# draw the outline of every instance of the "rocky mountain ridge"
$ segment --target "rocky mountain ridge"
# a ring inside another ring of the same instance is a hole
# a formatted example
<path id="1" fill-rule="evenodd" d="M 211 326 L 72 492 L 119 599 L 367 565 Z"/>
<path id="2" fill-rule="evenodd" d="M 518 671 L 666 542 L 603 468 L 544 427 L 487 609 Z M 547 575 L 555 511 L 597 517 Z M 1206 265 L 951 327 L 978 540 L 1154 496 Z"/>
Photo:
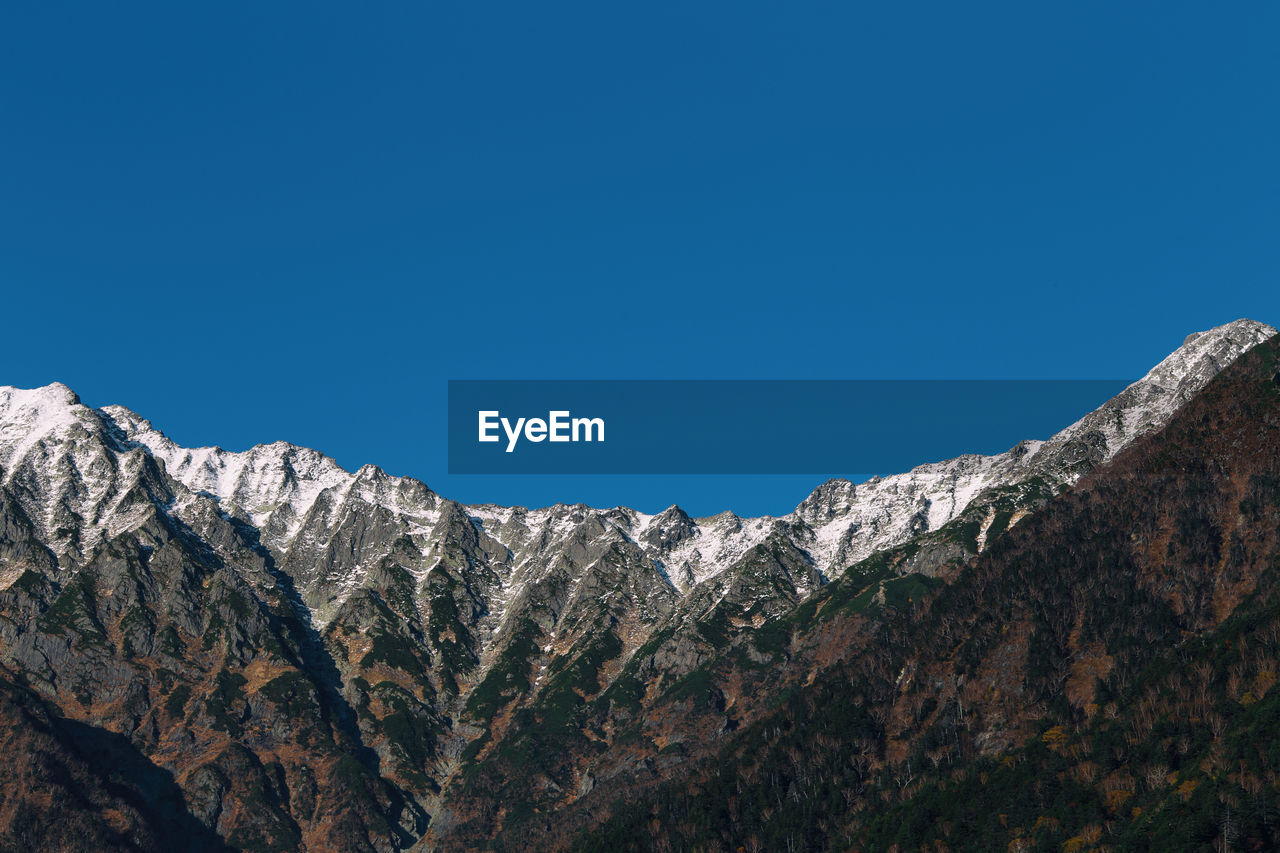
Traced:
<path id="1" fill-rule="evenodd" d="M 536 800 L 532 817 L 495 820 L 475 809 L 470 835 L 515 847 L 588 851 L 690 850 L 803 850 L 908 851 L 1265 850 L 1280 847 L 1280 690 L 1280 371 L 1280 339 L 1272 338 L 1227 368 L 1157 430 L 1142 437 L 941 578 L 891 572 L 896 561 L 916 544 L 873 556 L 772 623 L 735 635 L 675 689 L 645 707 L 634 757 L 591 765 L 601 793 Z M 545 733 L 544 757 L 572 751 L 572 735 Z M 492 787 L 518 764 L 518 757 L 487 779 Z"/>
<path id="2" fill-rule="evenodd" d="M 723 570 L 780 525 L 802 523 L 810 528 L 804 543 L 818 571 L 832 578 L 849 564 L 924 531 L 936 530 L 960 514 L 980 492 L 1038 475 L 1057 486 L 1073 483 L 1081 472 L 1109 458 L 1137 436 L 1157 426 L 1243 352 L 1275 333 L 1273 327 L 1242 320 L 1188 337 L 1181 346 L 1120 395 L 1047 440 L 1028 440 L 996 456 L 967 455 L 856 484 L 841 479 L 822 484 L 787 517 L 740 518 L 729 512 L 692 520 L 676 505 L 654 516 L 623 507 L 603 511 L 568 504 L 538 509 L 481 505 L 462 508 L 474 523 L 514 556 L 526 552 L 533 543 L 563 536 L 588 517 L 601 520 L 638 546 L 662 569 L 680 594 Z M 178 446 L 139 415 L 117 404 L 89 410 L 68 387 L 57 383 L 30 391 L 0 386 L 0 468 L 11 483 L 27 465 L 38 485 L 53 486 L 53 492 L 31 494 L 41 505 L 32 517 L 42 520 L 59 556 L 75 560 L 91 543 L 57 540 L 58 509 L 68 510 L 92 539 L 105 540 L 131 522 L 106 503 L 136 481 L 143 463 L 133 451 L 144 450 L 177 484 L 172 511 L 181 516 L 203 497 L 259 529 L 262 543 L 280 559 L 292 553 L 296 559 L 324 557 L 325 532 L 339 525 L 343 515 L 373 505 L 394 516 L 408 536 L 428 536 L 440 519 L 443 499 L 414 478 L 390 476 L 372 464 L 350 473 L 322 453 L 281 441 L 240 452 Z M 340 587 L 359 583 L 359 562 L 338 581 Z M 34 468 L 51 465 L 43 478 Z M 384 555 L 369 554 L 366 563 Z"/>
<path id="3" fill-rule="evenodd" d="M 475 824 L 487 773 L 532 747 L 550 724 L 569 725 L 612 750 L 570 771 L 577 794 L 545 775 L 546 797 L 573 799 L 622 766 L 614 739 L 641 719 L 650 702 L 680 687 L 736 638 L 795 612 L 836 579 L 878 584 L 866 593 L 885 603 L 898 592 L 885 584 L 890 576 L 946 577 L 1039 505 L 1168 420 L 1227 366 L 1276 332 L 1260 323 L 1239 321 L 1197 335 L 1110 402 L 1046 441 L 1027 441 L 997 457 L 966 456 L 859 484 L 831 480 L 783 518 L 742 519 L 730 513 L 694 520 L 676 506 L 652 516 L 625 508 L 464 506 L 370 465 L 349 473 L 318 452 L 279 442 L 235 454 L 215 448 L 184 449 L 123 407 L 86 408 L 69 388 L 0 389 L 0 659 L 30 689 L 69 716 L 120 734 L 175 779 L 200 823 L 241 848 L 286 841 L 318 849 L 449 844 L 450 832 Z"/>

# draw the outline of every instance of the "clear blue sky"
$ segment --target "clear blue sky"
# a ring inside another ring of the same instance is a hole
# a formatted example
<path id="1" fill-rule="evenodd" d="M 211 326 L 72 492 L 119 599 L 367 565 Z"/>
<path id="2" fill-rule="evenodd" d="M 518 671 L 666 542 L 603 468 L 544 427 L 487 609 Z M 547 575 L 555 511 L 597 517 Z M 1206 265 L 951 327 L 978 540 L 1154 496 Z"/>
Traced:
<path id="1" fill-rule="evenodd" d="M 0 17 L 0 282 L 4 292 L 0 384 L 69 383 L 89 404 L 125 403 L 182 443 L 240 448 L 281 438 L 323 449 L 349 468 L 371 461 L 464 501 L 625 503 L 652 510 L 677 501 L 692 511 L 787 512 L 814 484 L 811 478 L 450 478 L 445 472 L 444 407 L 447 378 L 1089 378 L 1137 376 L 1192 331 L 1244 316 L 1280 321 L 1280 7 L 1273 3 L 602 3 L 61 3 L 5 4 Z"/>

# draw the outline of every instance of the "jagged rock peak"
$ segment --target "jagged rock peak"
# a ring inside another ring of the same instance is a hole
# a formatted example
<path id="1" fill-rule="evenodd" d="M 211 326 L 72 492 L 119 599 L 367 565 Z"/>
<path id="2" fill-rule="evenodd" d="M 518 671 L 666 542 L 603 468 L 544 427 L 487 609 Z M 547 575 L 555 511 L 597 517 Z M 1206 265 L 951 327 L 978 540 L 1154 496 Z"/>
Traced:
<path id="1" fill-rule="evenodd" d="M 1204 331 L 1191 333 L 1183 341 L 1181 350 L 1198 341 L 1223 340 L 1232 340 L 1250 346 L 1268 339 L 1278 332 L 1275 328 L 1267 324 L 1247 318 L 1241 318 Z"/>
<path id="2" fill-rule="evenodd" d="M 641 542 L 658 549 L 670 549 L 696 535 L 698 526 L 683 509 L 675 504 L 648 520 L 640 536 Z"/>
<path id="3" fill-rule="evenodd" d="M 813 528 L 809 551 L 820 569 L 837 575 L 842 568 L 876 551 L 897 545 L 925 530 L 935 530 L 957 517 L 982 492 L 1038 476 L 1057 487 L 1068 486 L 1089 470 L 1106 461 L 1138 437 L 1166 423 L 1171 415 L 1239 356 L 1277 333 L 1273 327 L 1244 318 L 1188 337 L 1181 346 L 1117 396 L 1046 441 L 1028 440 L 997 456 L 968 455 L 920 466 L 902 474 L 872 478 L 856 486 L 847 481 L 829 480 L 798 505 L 792 516 Z"/>
<path id="4" fill-rule="evenodd" d="M 623 507 L 598 511 L 582 504 L 562 504 L 535 510 L 489 506 L 468 507 L 466 516 L 522 559 L 533 559 L 537 549 L 563 540 L 578 526 L 620 531 L 668 569 L 682 588 L 691 588 L 716 574 L 783 524 L 795 528 L 818 569 L 834 575 L 854 560 L 951 521 L 985 490 L 1040 475 L 1059 485 L 1068 484 L 1168 417 L 1240 354 L 1277 333 L 1271 326 L 1243 319 L 1187 337 L 1185 343 L 1117 397 L 1047 441 L 1025 440 L 1007 453 L 989 457 L 969 455 L 858 484 L 836 479 L 822 484 L 787 517 L 743 519 L 729 513 L 695 520 L 676 505 L 652 516 Z M 376 510 L 416 536 L 432 529 L 440 511 L 439 498 L 416 479 L 391 477 L 372 464 L 351 473 L 320 452 L 281 441 L 234 453 L 217 447 L 182 448 L 140 416 L 121 406 L 85 408 L 70 387 L 56 383 L 37 389 L 0 388 L 0 462 L 8 479 L 22 460 L 44 485 L 31 491 L 31 515 L 53 530 L 65 526 L 52 516 L 66 496 L 88 495 L 92 500 L 76 510 L 88 518 L 108 518 L 109 501 L 120 491 L 114 482 L 114 455 L 142 453 L 162 464 L 165 473 L 192 493 L 217 499 L 222 512 L 242 518 L 261 530 L 262 542 L 277 553 L 320 558 L 332 547 L 330 531 L 347 519 Z M 90 484 L 57 484 L 62 469 L 90 478 Z"/>
<path id="5" fill-rule="evenodd" d="M 832 517 L 847 509 L 849 502 L 857 496 L 857 485 L 846 479 L 830 479 L 819 486 L 797 506 L 796 514 L 807 520 L 815 520 Z"/>
<path id="6" fill-rule="evenodd" d="M 9 386 L 0 386 L 0 464 L 8 471 L 15 467 L 24 455 L 44 437 L 58 432 L 74 424 L 92 428 L 93 422 L 91 410 L 81 404 L 80 398 L 67 386 L 58 381 L 49 385 L 32 389 L 22 389 Z"/>
<path id="7" fill-rule="evenodd" d="M 1191 394 L 1243 353 L 1276 334 L 1277 330 L 1271 326 L 1249 319 L 1243 318 L 1214 328 L 1188 335 L 1180 347 L 1156 365 L 1135 385 L 1152 384 L 1161 386 L 1169 384 L 1195 387 L 1190 393 L 1175 394 L 1178 404 L 1185 403 Z"/>

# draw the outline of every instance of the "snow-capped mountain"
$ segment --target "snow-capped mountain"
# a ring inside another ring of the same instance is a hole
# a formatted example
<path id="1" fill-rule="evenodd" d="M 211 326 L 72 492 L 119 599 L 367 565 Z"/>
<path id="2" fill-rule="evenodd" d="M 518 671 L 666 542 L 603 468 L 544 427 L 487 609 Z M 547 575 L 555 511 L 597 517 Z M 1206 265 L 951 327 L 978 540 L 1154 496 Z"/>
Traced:
<path id="1" fill-rule="evenodd" d="M 180 447 L 138 415 L 119 405 L 90 409 L 66 386 L 56 384 L 31 390 L 0 388 L 0 469 L 48 547 L 68 566 L 142 518 L 147 509 L 129 497 L 140 489 L 161 496 L 167 510 L 191 524 L 212 508 L 251 524 L 281 566 L 295 572 L 305 599 L 322 623 L 402 536 L 409 537 L 430 561 L 442 548 L 440 524 L 451 504 L 411 477 L 394 477 L 371 465 L 349 473 L 318 451 L 278 441 L 243 451 Z M 518 584 L 586 525 L 598 528 L 597 543 L 629 543 L 682 595 L 719 574 L 776 531 L 786 531 L 824 577 L 837 577 L 849 564 L 954 520 L 982 493 L 1039 476 L 1055 489 L 1070 484 L 1145 432 L 1160 425 L 1225 366 L 1276 331 L 1265 324 L 1242 320 L 1188 337 L 1184 344 L 1122 393 L 1047 440 L 1028 440 L 996 456 L 968 455 L 857 484 L 839 479 L 822 484 L 787 517 L 740 518 L 730 512 L 695 520 L 674 506 L 654 516 L 623 507 L 606 510 L 566 505 L 535 509 L 481 505 L 461 509 L 497 555 L 493 565 L 505 589 Z M 344 535 L 359 518 L 362 530 L 354 540 Z"/>
<path id="2" fill-rule="evenodd" d="M 367 466 L 350 473 L 319 452 L 279 442 L 239 452 L 179 446 L 141 417 L 120 406 L 89 408 L 65 385 L 0 390 L 0 662 L 65 713 L 124 734 L 176 777 L 196 818 L 223 837 L 251 828 L 288 846 L 268 829 L 284 817 L 322 849 L 331 831 L 376 837 L 390 820 L 405 846 L 468 816 L 453 798 L 460 788 L 475 794 L 477 769 L 491 759 L 506 763 L 538 726 L 570 718 L 590 743 L 605 744 L 653 698 L 671 694 L 731 649 L 745 666 L 778 665 L 746 638 L 845 595 L 887 601 L 886 584 L 941 583 L 1005 530 L 1173 416 L 1244 353 L 1276 334 L 1268 325 L 1242 320 L 1195 335 L 1124 392 L 1049 439 L 1024 441 L 998 456 L 964 456 L 858 484 L 837 479 L 823 484 L 786 517 L 689 516 L 676 506 L 652 515 L 625 508 L 464 506 L 437 495 L 421 482 Z M 624 747 L 541 793 L 570 800 L 591 790 L 595 774 L 632 772 Z M 280 806 L 263 792 L 278 788 L 295 798 Z M 230 790 L 244 811 L 222 809 Z M 347 814 L 347 824 L 314 815 Z"/>
<path id="3" fill-rule="evenodd" d="M 31 390 L 0 388 L 0 463 L 6 495 L 33 530 L 3 546 L 13 553 L 43 552 L 59 584 L 122 533 L 139 528 L 159 512 L 209 541 L 230 520 L 255 536 L 280 574 L 273 578 L 259 573 L 250 582 L 271 587 L 285 577 L 316 627 L 332 623 L 357 593 L 386 595 L 389 564 L 402 568 L 409 598 L 429 598 L 431 571 L 449 568 L 461 586 L 459 617 L 482 674 L 512 641 L 524 619 L 534 613 L 556 649 L 580 639 L 573 626 L 591 626 L 603 611 L 625 626 L 626 646 L 635 648 L 665 621 L 706 618 L 718 608 L 753 605 L 756 613 L 780 613 L 867 556 L 941 529 L 967 512 L 980 522 L 975 544 L 981 548 L 1005 490 L 1033 482 L 1040 498 L 1068 486 L 1166 419 L 1236 357 L 1276 333 L 1269 325 L 1243 319 L 1187 338 L 1183 345 L 1116 397 L 1047 440 L 1028 440 L 996 456 L 967 455 L 859 484 L 835 479 L 820 486 L 787 517 L 741 518 L 730 512 L 695 520 L 675 506 L 653 516 L 627 508 L 462 506 L 437 495 L 414 478 L 391 476 L 371 464 L 351 473 L 317 451 L 278 441 L 241 452 L 179 446 L 140 416 L 119 405 L 92 409 L 61 383 Z M 933 573 L 967 553 L 951 541 L 915 560 L 910 570 Z M 758 549 L 781 542 L 796 556 L 762 570 Z M 1005 523 L 1016 523 L 1032 506 L 1025 494 Z M 0 565 L 0 578 L 16 578 L 15 570 Z"/>
<path id="4" fill-rule="evenodd" d="M 991 456 L 967 455 L 937 463 L 922 465 L 906 473 L 856 484 L 838 480 L 825 483 L 799 506 L 794 515 L 812 528 L 815 537 L 808 549 L 824 572 L 834 576 L 845 566 L 927 530 L 937 530 L 961 514 L 984 491 L 1012 485 L 1038 475 L 1054 490 L 1070 485 L 1143 434 L 1166 423 L 1170 416 L 1237 357 L 1276 333 L 1274 327 L 1248 320 L 1241 320 L 1187 337 L 1183 345 L 1118 395 L 1045 441 L 1028 440 L 1001 454 Z"/>

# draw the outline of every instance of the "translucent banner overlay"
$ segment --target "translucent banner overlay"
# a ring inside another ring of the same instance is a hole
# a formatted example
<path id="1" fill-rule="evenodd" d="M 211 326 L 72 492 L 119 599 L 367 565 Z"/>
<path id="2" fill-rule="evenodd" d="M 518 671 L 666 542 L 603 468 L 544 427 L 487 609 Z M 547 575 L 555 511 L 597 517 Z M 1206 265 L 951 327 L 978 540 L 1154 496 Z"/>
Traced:
<path id="1" fill-rule="evenodd" d="M 1024 439 L 1045 439 L 1101 405 L 1128 385 L 1126 380 L 953 380 L 899 381 L 837 380 L 451 380 L 448 385 L 448 453 L 450 474 L 811 474 L 828 476 L 897 473 L 920 464 L 970 453 L 998 454 Z"/>

